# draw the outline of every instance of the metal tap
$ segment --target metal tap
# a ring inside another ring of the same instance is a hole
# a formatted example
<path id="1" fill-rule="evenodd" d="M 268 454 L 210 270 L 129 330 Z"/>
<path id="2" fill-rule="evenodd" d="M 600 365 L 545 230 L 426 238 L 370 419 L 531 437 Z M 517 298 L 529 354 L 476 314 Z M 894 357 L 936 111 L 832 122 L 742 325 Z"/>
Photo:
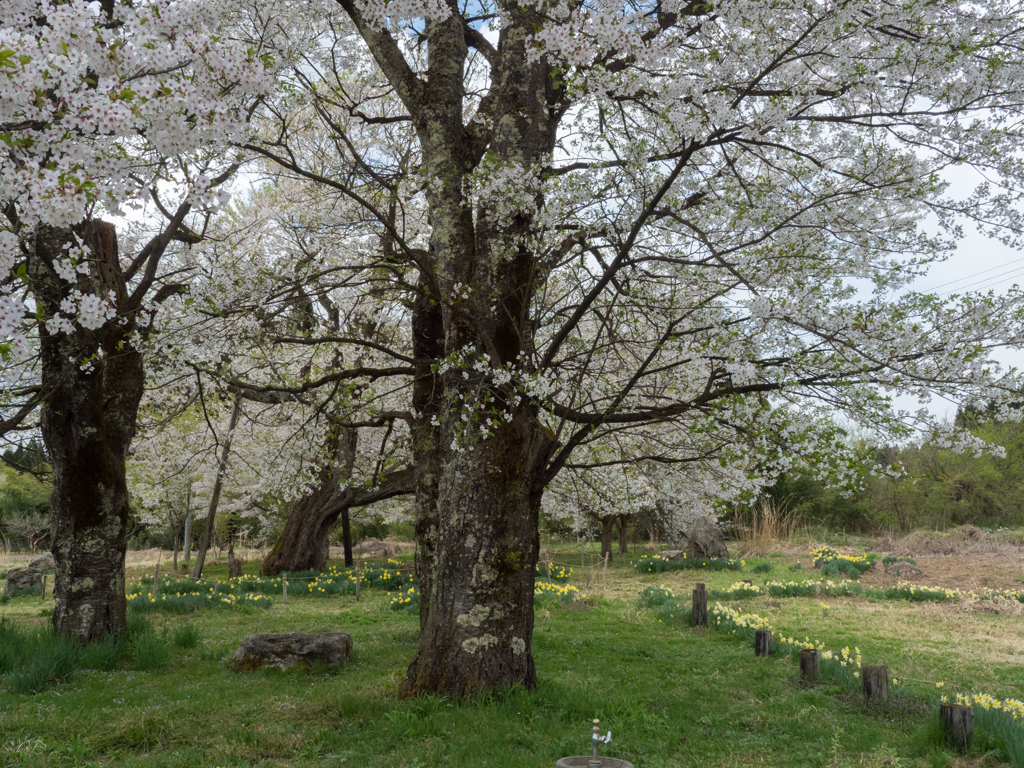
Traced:
<path id="1" fill-rule="evenodd" d="M 610 744 L 611 740 L 611 734 L 610 729 L 603 738 L 600 734 L 599 723 L 600 723 L 599 719 L 593 719 L 592 740 L 593 758 L 597 759 L 598 755 L 597 752 L 599 743 Z"/>

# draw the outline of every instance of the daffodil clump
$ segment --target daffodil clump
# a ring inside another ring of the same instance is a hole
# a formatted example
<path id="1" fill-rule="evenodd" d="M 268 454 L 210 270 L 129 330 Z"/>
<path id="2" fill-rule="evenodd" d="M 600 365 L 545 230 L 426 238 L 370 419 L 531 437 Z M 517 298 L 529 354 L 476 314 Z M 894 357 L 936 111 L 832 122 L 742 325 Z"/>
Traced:
<path id="1" fill-rule="evenodd" d="M 979 599 L 1005 598 L 1024 602 L 1024 590 L 990 589 L 977 592 L 952 589 L 941 587 L 921 586 L 902 581 L 891 587 L 865 588 L 858 584 L 849 582 L 835 582 L 826 578 L 816 581 L 767 581 L 762 585 L 758 585 L 736 582 L 725 589 L 709 591 L 709 597 L 720 600 L 732 600 L 763 596 L 770 597 L 821 597 L 861 596 L 877 599 L 939 602 L 959 600 L 964 598 Z"/>
<path id="2" fill-rule="evenodd" d="M 753 643 L 756 631 L 760 629 L 774 630 L 772 626 L 765 618 L 753 613 L 744 613 L 716 602 L 708 613 L 708 625 L 737 636 L 749 643 Z"/>
<path id="3" fill-rule="evenodd" d="M 391 610 L 403 610 L 410 613 L 419 613 L 420 596 L 419 589 L 414 585 L 397 592 L 388 592 L 387 596 L 391 598 L 389 606 Z"/>
<path id="4" fill-rule="evenodd" d="M 737 582 L 722 590 L 713 590 L 709 595 L 716 599 L 738 599 L 761 596 L 778 597 L 806 597 L 862 595 L 867 592 L 860 585 L 847 582 L 837 582 L 827 579 L 816 581 L 767 581 L 762 585 L 749 584 L 745 582 Z"/>
<path id="5" fill-rule="evenodd" d="M 863 555 L 854 556 L 844 555 L 829 547 L 823 546 L 814 550 L 810 553 L 813 558 L 813 565 L 827 575 L 836 575 L 840 573 L 844 573 L 855 579 L 862 573 L 873 567 L 877 561 L 877 556 Z"/>
<path id="6" fill-rule="evenodd" d="M 956 697 L 956 705 L 969 705 L 979 707 L 987 711 L 994 710 L 1001 710 L 1006 712 L 1014 719 L 1024 724 L 1024 702 L 1013 699 L 1000 700 L 986 694 L 963 695 L 958 693 Z M 945 695 L 940 698 L 944 704 L 948 700 Z"/>
<path id="7" fill-rule="evenodd" d="M 559 584 L 552 582 L 540 581 L 535 583 L 534 592 L 535 601 L 542 600 L 546 598 L 554 598 L 564 603 L 568 603 L 587 598 L 586 594 L 580 591 L 578 587 L 568 584 Z M 420 595 L 416 586 L 412 586 L 400 591 L 386 593 L 390 599 L 389 607 L 393 610 L 402 610 L 412 613 L 418 613 L 419 609 Z"/>
<path id="8" fill-rule="evenodd" d="M 576 586 L 569 584 L 558 584 L 553 582 L 541 581 L 534 584 L 534 593 L 535 601 L 551 597 L 555 598 L 564 603 L 570 603 L 579 600 L 585 599 L 587 595 L 579 590 Z"/>
<path id="9" fill-rule="evenodd" d="M 151 592 L 138 591 L 126 594 L 127 606 L 131 609 L 142 612 L 157 610 L 172 613 L 186 613 L 202 608 L 270 608 L 274 602 L 267 596 L 260 594 L 246 594 L 236 595 L 229 593 L 214 594 L 212 590 L 197 589 L 189 592 L 176 592 L 162 591 L 155 595 Z"/>
<path id="10" fill-rule="evenodd" d="M 957 705 L 972 706 L 976 731 L 984 730 L 996 737 L 1008 759 L 1008 763 L 1013 766 L 1024 766 L 1024 702 L 1014 699 L 999 700 L 989 695 L 981 693 L 966 695 L 957 693 L 954 698 Z M 944 704 L 949 700 L 944 694 L 940 699 Z M 940 682 L 935 685 L 941 689 L 944 685 Z"/>
<path id="11" fill-rule="evenodd" d="M 567 582 L 571 577 L 574 570 L 570 567 L 553 563 L 550 566 L 550 573 L 546 562 L 537 562 L 535 569 L 535 577 L 539 578 L 548 579 L 554 582 Z"/>
<path id="12" fill-rule="evenodd" d="M 694 569 L 721 570 L 742 570 L 745 565 L 745 561 L 741 560 L 717 558 L 689 558 L 685 554 L 680 558 L 666 558 L 659 555 L 647 555 L 642 557 L 633 564 L 636 571 L 642 573 L 658 573 L 673 571 Z"/>

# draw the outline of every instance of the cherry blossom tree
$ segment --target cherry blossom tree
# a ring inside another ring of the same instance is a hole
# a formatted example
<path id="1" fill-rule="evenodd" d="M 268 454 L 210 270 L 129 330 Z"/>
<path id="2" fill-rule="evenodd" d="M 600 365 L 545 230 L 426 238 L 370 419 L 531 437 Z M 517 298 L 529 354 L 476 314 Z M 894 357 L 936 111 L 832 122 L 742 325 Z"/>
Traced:
<path id="1" fill-rule="evenodd" d="M 393 262 L 394 281 L 413 285 L 409 323 L 412 362 L 411 435 L 416 494 L 417 566 L 422 591 L 420 644 L 403 690 L 467 696 L 500 684 L 534 685 L 532 587 L 542 493 L 581 447 L 603 435 L 676 420 L 699 434 L 732 422 L 755 427 L 767 401 L 810 413 L 815 405 L 897 431 L 926 425 L 926 414 L 900 414 L 890 407 L 894 394 L 996 399 L 1017 384 L 989 358 L 993 346 L 1020 343 L 1021 296 L 963 295 L 945 303 L 909 290 L 913 279 L 951 251 L 964 221 L 1016 243 L 1021 224 L 1013 203 L 1020 193 L 1021 9 L 1017 2 L 860 4 L 850 3 L 656 2 L 626 5 L 598 0 L 535 3 L 338 0 L 339 15 L 324 4 L 315 44 L 267 110 L 263 129 L 248 145 L 297 178 L 337 190 L 359 204 Z M 401 125 L 413 134 L 411 174 L 386 178 L 387 152 L 363 151 L 345 117 L 370 126 Z M 293 150 L 299 101 L 303 125 L 321 123 L 335 162 L 313 163 Z M 986 179 L 976 190 L 946 190 L 943 171 L 970 164 Z"/>
<path id="2" fill-rule="evenodd" d="M 222 185 L 234 169 L 226 140 L 243 130 L 251 101 L 272 84 L 271 64 L 259 49 L 260 20 L 233 12 L 228 6 L 202 0 L 155 0 L 146 3 L 73 0 L 12 0 L 0 6 L 0 202 L 7 224 L 0 232 L 0 336 L 4 336 L 3 355 L 15 368 L 21 396 L 11 403 L 4 430 L 21 427 L 36 415 L 53 464 L 53 549 L 57 565 L 53 626 L 60 633 L 88 641 L 125 633 L 124 554 L 129 505 L 125 477 L 125 457 L 131 442 L 145 378 L 139 338 L 147 334 L 153 311 L 175 287 L 160 265 L 172 243 L 199 240 L 205 216 L 225 201 Z M 120 216 L 149 199 L 147 225 L 120 247 L 114 225 L 99 218 L 103 213 Z M 221 36 L 229 23 L 235 35 Z"/>

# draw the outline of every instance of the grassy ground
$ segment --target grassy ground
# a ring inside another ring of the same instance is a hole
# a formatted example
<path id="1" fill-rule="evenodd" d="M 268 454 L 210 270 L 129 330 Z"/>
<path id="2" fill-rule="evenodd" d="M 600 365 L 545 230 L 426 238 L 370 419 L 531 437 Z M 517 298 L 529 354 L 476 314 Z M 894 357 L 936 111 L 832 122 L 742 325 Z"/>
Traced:
<path id="1" fill-rule="evenodd" d="M 1000 698 L 1024 698 L 1024 617 L 968 612 L 961 606 L 829 598 L 827 615 L 815 598 L 734 600 L 729 605 L 767 617 L 780 633 L 821 640 L 828 648 L 859 647 L 865 663 L 887 663 L 910 697 L 885 707 L 868 709 L 857 695 L 841 694 L 834 685 L 804 686 L 790 658 L 754 659 L 752 649 L 723 632 L 690 630 L 681 620 L 638 606 L 637 595 L 645 586 L 665 586 L 686 597 L 696 581 L 722 589 L 741 579 L 817 579 L 807 557 L 787 556 L 748 560 L 744 573 L 691 571 L 640 575 L 623 558 L 592 578 L 587 600 L 567 605 L 550 598 L 538 603 L 534 648 L 541 681 L 537 691 L 509 690 L 466 705 L 428 698 L 407 702 L 396 698 L 397 687 L 416 646 L 417 617 L 388 609 L 383 591 L 365 590 L 359 603 L 352 597 L 277 600 L 270 610 L 203 610 L 190 617 L 151 615 L 157 637 L 166 636 L 171 661 L 163 670 L 142 672 L 130 654 L 111 671 L 82 670 L 38 695 L 14 694 L 8 678 L 0 682 L 0 766 L 295 766 L 474 766 L 513 767 L 552 766 L 558 757 L 588 752 L 590 719 L 597 717 L 613 732 L 613 743 L 602 752 L 632 761 L 639 768 L 670 766 L 926 766 L 999 764 L 983 738 L 969 757 L 955 759 L 940 747 L 929 706 L 936 698 L 935 681 L 944 681 L 946 692 L 984 692 Z M 355 641 L 352 662 L 337 673 L 234 673 L 225 662 L 246 633 L 294 630 L 351 632 Z M 0 607 L 0 614 L 24 626 L 46 624 L 41 612 L 51 603 L 37 597 L 17 598 Z M 195 648 L 179 648 L 170 641 L 188 623 L 199 632 Z M 767 561 L 775 567 L 771 573 L 750 574 L 751 567 Z M 799 560 L 802 571 L 787 570 Z"/>

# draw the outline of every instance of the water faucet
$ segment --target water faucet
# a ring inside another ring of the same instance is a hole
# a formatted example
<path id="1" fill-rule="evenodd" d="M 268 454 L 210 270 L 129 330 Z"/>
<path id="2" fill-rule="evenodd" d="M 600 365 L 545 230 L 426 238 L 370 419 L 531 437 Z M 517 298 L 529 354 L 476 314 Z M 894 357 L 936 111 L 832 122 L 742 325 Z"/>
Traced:
<path id="1" fill-rule="evenodd" d="M 598 757 L 597 751 L 599 743 L 610 744 L 611 740 L 611 734 L 610 729 L 603 738 L 600 734 L 599 723 L 600 723 L 599 719 L 593 719 L 592 738 L 593 757 L 596 758 Z"/>

